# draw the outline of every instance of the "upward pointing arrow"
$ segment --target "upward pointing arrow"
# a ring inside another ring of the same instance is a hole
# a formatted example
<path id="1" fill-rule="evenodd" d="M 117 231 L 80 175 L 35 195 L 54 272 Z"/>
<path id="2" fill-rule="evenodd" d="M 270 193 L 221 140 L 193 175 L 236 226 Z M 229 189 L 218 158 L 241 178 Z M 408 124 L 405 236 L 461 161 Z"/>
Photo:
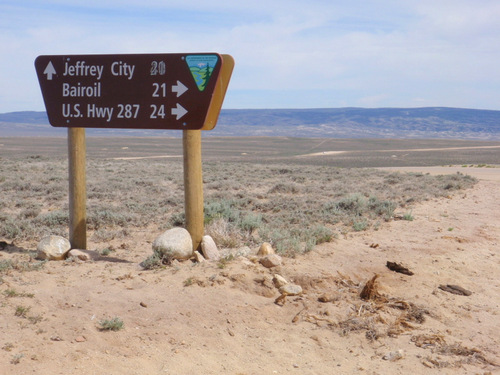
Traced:
<path id="1" fill-rule="evenodd" d="M 172 92 L 173 92 L 177 93 L 177 97 L 179 97 L 189 89 L 183 84 L 183 83 L 178 80 L 177 81 L 177 85 L 173 85 L 172 88 Z"/>
<path id="2" fill-rule="evenodd" d="M 47 80 L 52 80 L 52 76 L 57 73 L 56 72 L 55 69 L 51 61 L 49 61 L 49 62 L 43 73 L 47 75 Z"/>

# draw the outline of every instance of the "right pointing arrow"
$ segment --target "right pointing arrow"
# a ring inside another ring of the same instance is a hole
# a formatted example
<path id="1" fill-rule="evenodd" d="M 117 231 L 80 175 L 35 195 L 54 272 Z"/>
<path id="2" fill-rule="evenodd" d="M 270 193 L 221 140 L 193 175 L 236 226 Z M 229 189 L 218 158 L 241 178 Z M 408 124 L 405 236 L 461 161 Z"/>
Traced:
<path id="1" fill-rule="evenodd" d="M 176 115 L 176 120 L 178 120 L 184 116 L 184 115 L 189 112 L 178 103 L 176 104 L 176 108 L 172 108 L 171 110 L 171 114 L 174 115 Z"/>
<path id="2" fill-rule="evenodd" d="M 52 80 L 52 76 L 57 73 L 56 72 L 55 69 L 51 61 L 49 61 L 49 62 L 43 73 L 47 75 L 47 80 Z"/>
<path id="3" fill-rule="evenodd" d="M 178 80 L 177 81 L 177 85 L 173 85 L 172 88 L 172 92 L 177 93 L 177 97 L 179 97 L 189 89 L 183 84 L 183 83 Z"/>

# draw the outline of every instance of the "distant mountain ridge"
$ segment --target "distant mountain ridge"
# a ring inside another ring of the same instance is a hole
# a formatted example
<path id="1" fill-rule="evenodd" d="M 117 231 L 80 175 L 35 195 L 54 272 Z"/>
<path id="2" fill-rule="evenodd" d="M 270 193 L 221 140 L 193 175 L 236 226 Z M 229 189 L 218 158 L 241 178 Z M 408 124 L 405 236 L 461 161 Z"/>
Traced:
<path id="1" fill-rule="evenodd" d="M 424 108 L 340 108 L 306 109 L 236 109 L 222 110 L 216 128 L 208 132 L 204 132 L 204 136 L 278 136 L 301 137 L 342 138 L 434 138 L 455 139 L 500 140 L 500 111 L 441 107 L 426 107 Z M 50 126 L 45 112 L 24 111 L 0 114 L 0 136 L 57 136 L 66 134 L 66 128 L 55 128 Z M 89 128 L 86 133 L 90 136 L 159 136 L 180 137 L 182 132 L 169 130 L 125 129 L 94 129 Z"/>

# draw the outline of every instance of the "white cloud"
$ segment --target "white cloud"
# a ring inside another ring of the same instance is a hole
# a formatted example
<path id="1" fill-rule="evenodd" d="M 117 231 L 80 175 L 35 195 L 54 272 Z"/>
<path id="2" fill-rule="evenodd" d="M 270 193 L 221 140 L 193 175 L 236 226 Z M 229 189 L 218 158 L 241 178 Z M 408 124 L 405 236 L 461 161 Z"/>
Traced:
<path id="1" fill-rule="evenodd" d="M 131 53 L 213 51 L 233 54 L 236 66 L 229 91 L 247 92 L 242 98 L 257 92 L 259 96 L 233 105 L 239 108 L 250 102 L 257 106 L 273 107 L 273 101 L 283 108 L 283 101 L 275 97 L 290 98 L 290 106 L 314 106 L 314 100 L 338 105 L 414 106 L 418 104 L 500 108 L 500 102 L 496 99 L 500 84 L 500 73 L 497 66 L 500 56 L 497 46 L 500 41 L 500 3 L 496 0 L 438 0 L 382 0 L 378 2 L 314 0 L 308 2 L 289 0 L 239 2 L 175 0 L 166 2 L 162 0 L 76 0 L 69 3 L 65 0 L 35 1 L 6 0 L 0 7 L 0 70 L 9 73 L 0 75 L 0 112 L 19 109 L 32 109 L 32 103 L 40 103 L 39 89 L 34 77 L 33 60 L 39 54 Z M 316 95 L 289 95 L 285 92 L 315 92 L 330 96 L 322 101 Z"/>

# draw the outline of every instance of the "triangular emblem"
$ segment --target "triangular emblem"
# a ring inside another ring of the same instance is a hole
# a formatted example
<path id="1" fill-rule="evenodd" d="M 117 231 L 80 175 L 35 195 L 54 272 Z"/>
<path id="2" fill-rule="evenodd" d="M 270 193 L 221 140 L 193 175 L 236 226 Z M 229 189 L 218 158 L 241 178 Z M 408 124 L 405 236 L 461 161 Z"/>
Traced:
<path id="1" fill-rule="evenodd" d="M 219 60 L 217 55 L 190 55 L 186 57 L 186 61 L 189 68 L 199 90 L 200 91 L 204 91 L 207 86 L 211 76 Z"/>

